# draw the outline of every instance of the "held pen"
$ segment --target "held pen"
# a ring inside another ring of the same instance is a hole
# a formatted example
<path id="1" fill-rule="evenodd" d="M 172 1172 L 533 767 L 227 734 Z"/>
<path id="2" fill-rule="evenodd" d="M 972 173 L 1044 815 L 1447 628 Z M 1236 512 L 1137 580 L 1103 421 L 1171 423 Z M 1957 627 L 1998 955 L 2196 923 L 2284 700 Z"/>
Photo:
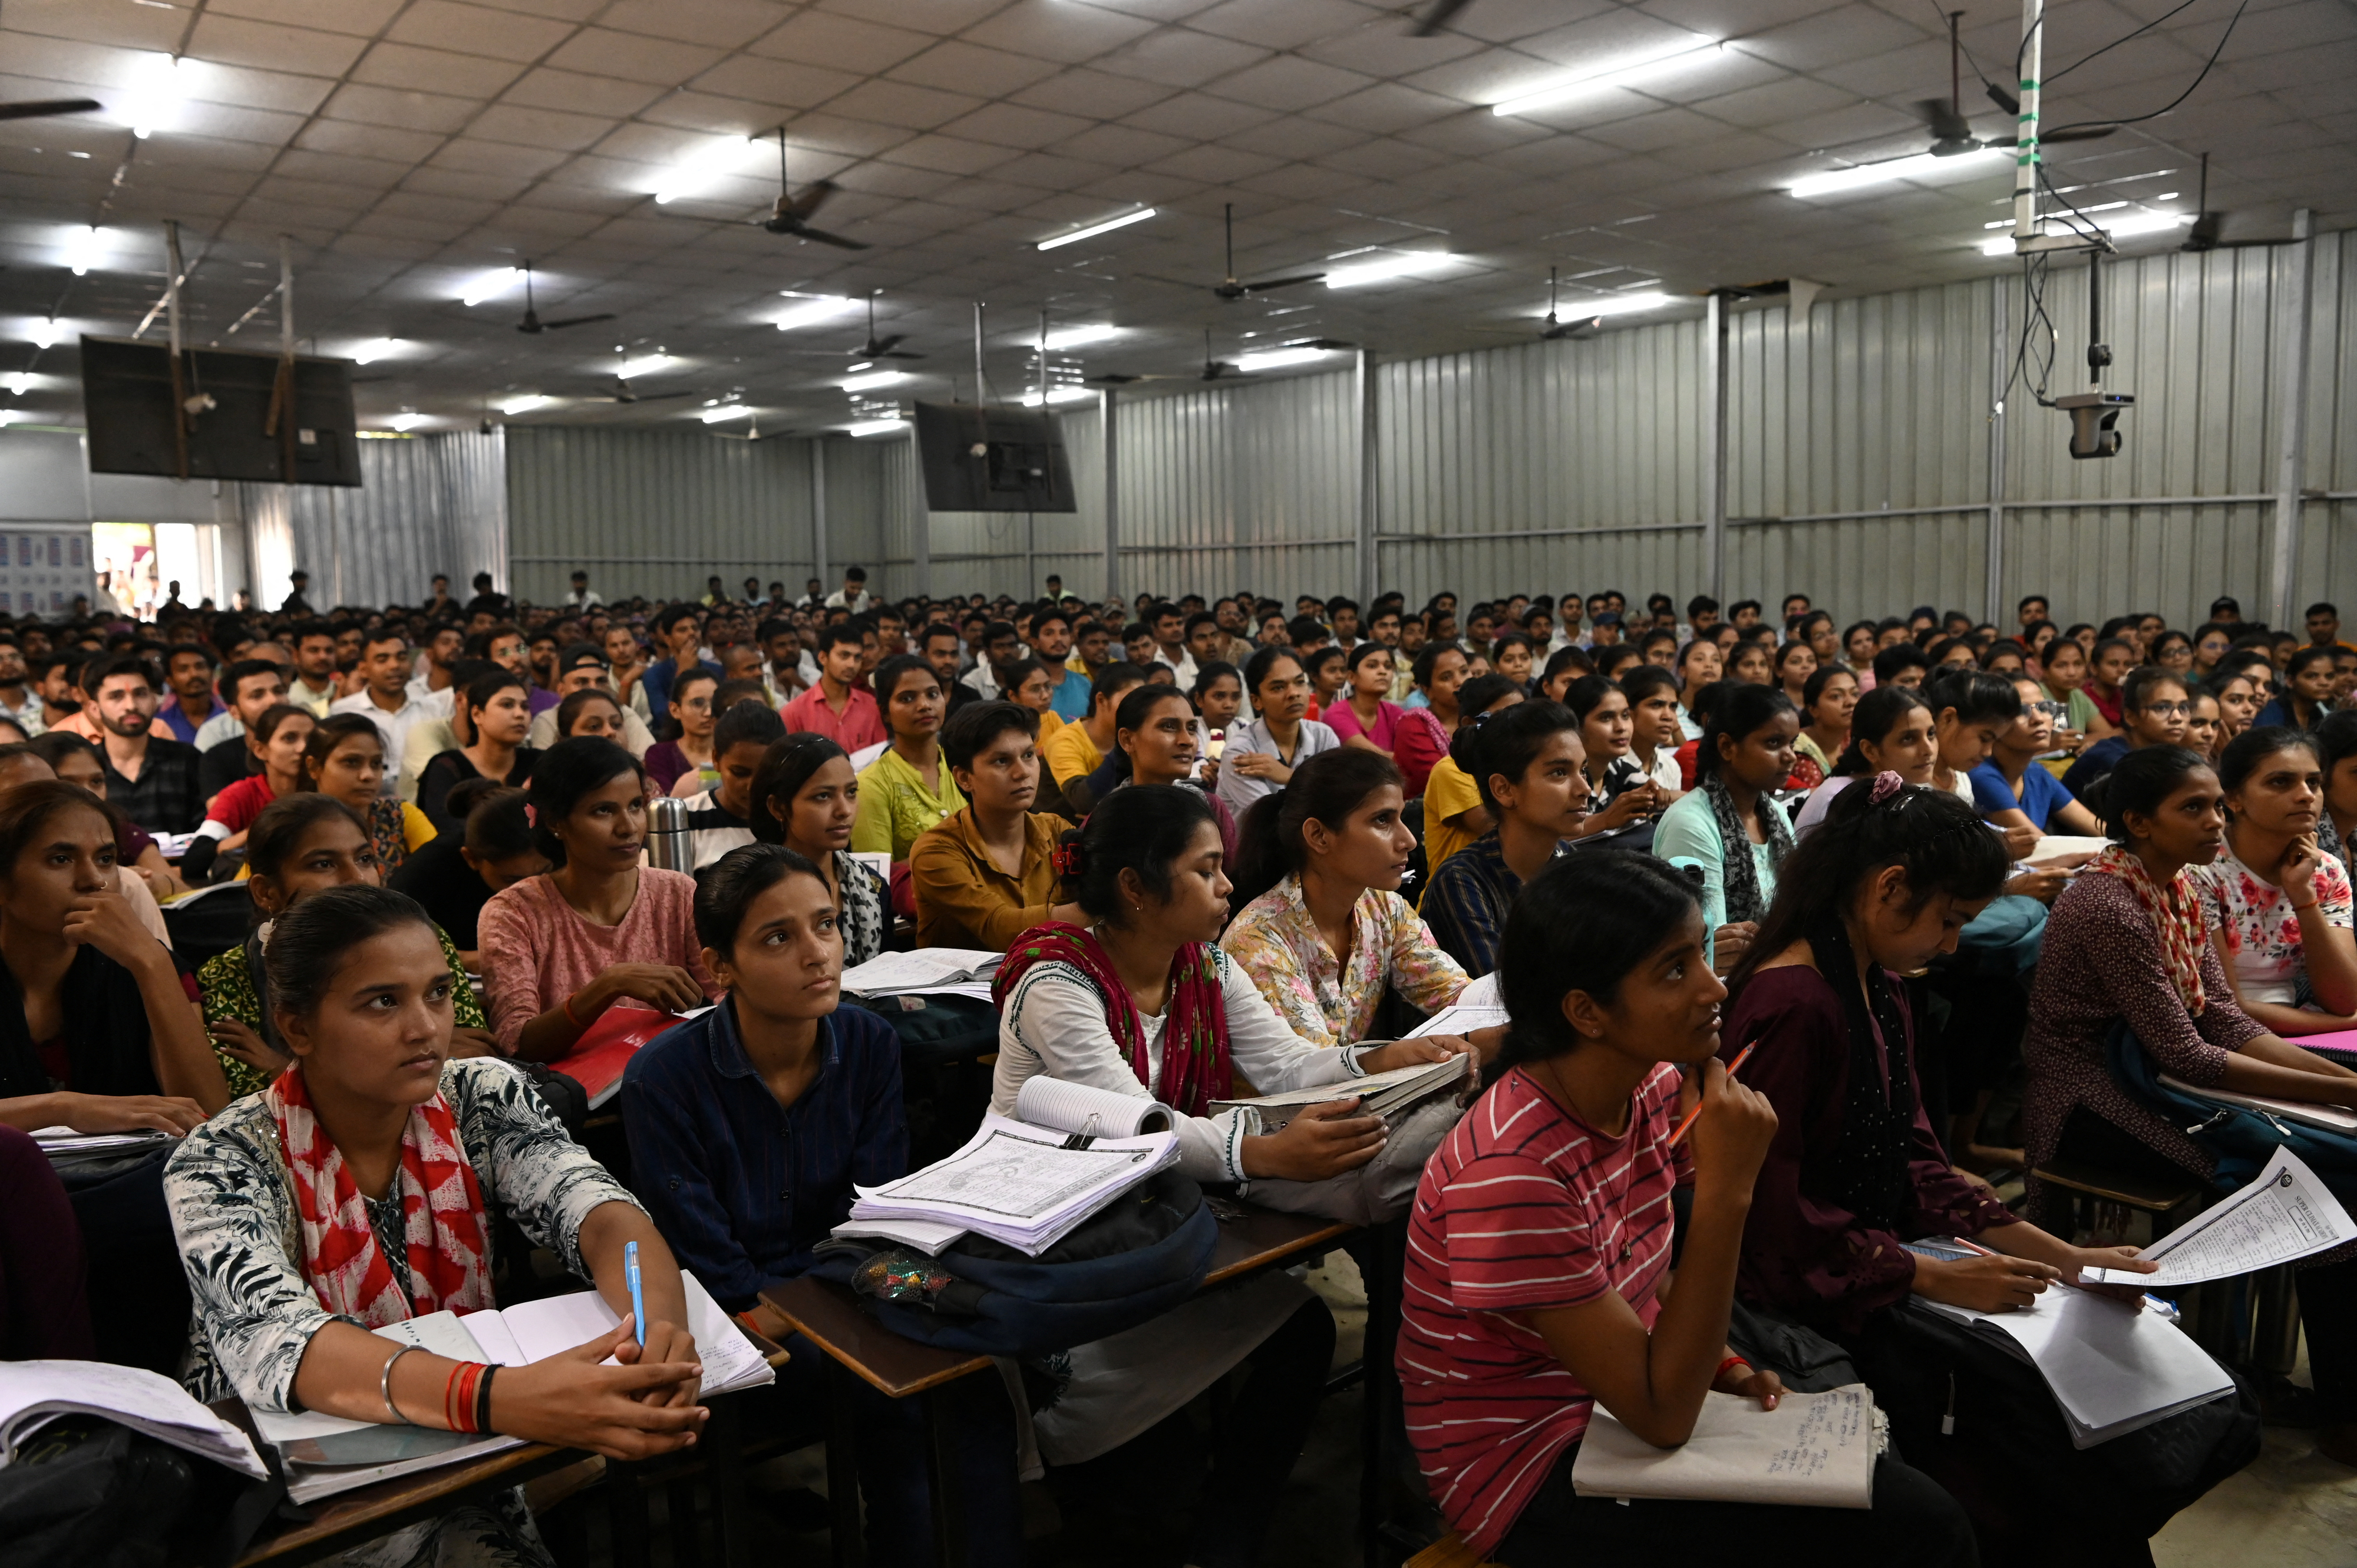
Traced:
<path id="1" fill-rule="evenodd" d="M 646 1319 L 638 1243 L 633 1240 L 626 1245 L 625 1261 L 625 1275 L 632 1305 L 634 1334 L 642 1349 L 645 1344 Z"/>
<path id="2" fill-rule="evenodd" d="M 1674 1131 L 1669 1143 L 1674 1146 L 1684 1138 L 1698 1117 L 1702 1108 L 1700 1101 L 1682 1119 Z M 1742 1048 L 1727 1066 L 1727 1074 L 1730 1079 L 1756 1047 L 1756 1040 Z"/>

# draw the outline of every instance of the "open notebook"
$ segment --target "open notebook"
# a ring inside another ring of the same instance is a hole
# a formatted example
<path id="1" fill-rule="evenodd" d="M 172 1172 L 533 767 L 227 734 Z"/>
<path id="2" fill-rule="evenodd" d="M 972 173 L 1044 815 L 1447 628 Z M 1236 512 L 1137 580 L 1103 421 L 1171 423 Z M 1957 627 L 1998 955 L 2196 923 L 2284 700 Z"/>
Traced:
<path id="1" fill-rule="evenodd" d="M 0 1467 L 5 1467 L 27 1441 L 54 1421 L 71 1414 L 95 1414 L 258 1479 L 266 1479 L 269 1472 L 244 1433 L 214 1413 L 171 1380 L 144 1369 L 98 1362 L 68 1360 L 0 1361 Z"/>
<path id="2" fill-rule="evenodd" d="M 846 993 L 862 995 L 947 993 L 975 994 L 988 1000 L 989 983 L 1006 955 L 994 950 L 934 948 L 884 953 L 844 972 L 841 987 Z"/>
<path id="3" fill-rule="evenodd" d="M 1853 1384 L 1819 1393 L 1787 1392 L 1772 1412 L 1753 1399 L 1709 1391 L 1688 1442 L 1675 1449 L 1655 1449 L 1596 1404 L 1573 1468 L 1574 1488 L 1578 1495 L 1869 1509 L 1875 1461 L 1888 1443 L 1886 1423 L 1864 1384 Z"/>
<path id="4" fill-rule="evenodd" d="M 485 1455 L 519 1445 L 522 1440 L 496 1434 L 472 1435 L 424 1428 L 353 1421 L 317 1412 L 293 1413 L 253 1410 L 256 1429 L 281 1455 L 292 1499 L 301 1504 L 387 1477 Z M 456 1359 L 490 1362 L 504 1367 L 530 1365 L 614 1331 L 620 1320 L 597 1293 L 584 1291 L 461 1316 L 445 1310 L 377 1328 L 376 1335 Z M 774 1370 L 691 1274 L 683 1274 L 693 1333 L 704 1370 L 703 1391 L 718 1393 L 774 1381 Z"/>

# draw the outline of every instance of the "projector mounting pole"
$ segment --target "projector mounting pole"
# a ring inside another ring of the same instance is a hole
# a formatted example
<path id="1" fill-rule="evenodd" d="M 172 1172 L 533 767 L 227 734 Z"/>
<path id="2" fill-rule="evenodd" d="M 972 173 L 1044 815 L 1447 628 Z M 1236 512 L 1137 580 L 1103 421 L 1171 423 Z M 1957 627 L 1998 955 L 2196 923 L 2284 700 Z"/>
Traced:
<path id="1" fill-rule="evenodd" d="M 291 240 L 282 233 L 279 243 L 281 317 L 281 349 L 264 434 L 280 437 L 283 481 L 292 483 L 296 466 L 294 402 L 295 329 L 291 258 Z"/>
<path id="2" fill-rule="evenodd" d="M 188 412 L 186 406 L 182 360 L 183 343 L 180 295 L 183 264 L 178 220 L 164 220 L 167 255 L 168 361 L 172 401 L 177 478 L 185 480 L 188 476 Z"/>
<path id="3" fill-rule="evenodd" d="M 2022 0 L 2022 42 L 2018 58 L 2018 106 L 2014 189 L 2014 236 L 2018 252 L 2026 242 L 2040 235 L 2037 209 L 2036 177 L 2040 156 L 2038 137 L 2042 68 L 2042 30 L 2044 0 Z"/>
<path id="4" fill-rule="evenodd" d="M 974 362 L 976 383 L 974 402 L 978 409 L 986 403 L 985 375 L 985 303 L 977 300 L 974 308 Z"/>

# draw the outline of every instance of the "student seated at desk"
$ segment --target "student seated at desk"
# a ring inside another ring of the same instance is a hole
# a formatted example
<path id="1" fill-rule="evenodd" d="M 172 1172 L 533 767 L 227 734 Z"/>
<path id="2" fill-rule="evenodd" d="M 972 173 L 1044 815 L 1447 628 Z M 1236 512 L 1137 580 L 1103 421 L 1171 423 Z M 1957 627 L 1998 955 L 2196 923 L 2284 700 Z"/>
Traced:
<path id="1" fill-rule="evenodd" d="M 1781 1380 L 1731 1353 L 1726 1334 L 1755 1174 L 1780 1124 L 1764 1100 L 1709 1059 L 1720 1045 L 1719 1004 L 1726 994 L 1704 954 L 1705 919 L 1684 881 L 1651 858 L 1606 849 L 1566 855 L 1528 885 L 1509 919 L 1499 973 L 1511 1020 L 1498 1078 L 1426 1164 L 1411 1213 L 1396 1360 L 1409 1434 L 1435 1499 L 1477 1556 L 1519 1568 L 1553 1568 L 1668 1557 L 1694 1563 L 1969 1567 L 1976 1563 L 1971 1530 L 1955 1501 L 1894 1455 L 1878 1461 L 1870 1511 L 1578 1497 L 1570 1476 L 1597 1404 L 1654 1445 L 1683 1444 L 1712 1390 L 1774 1403 Z M 1673 1064 L 1698 1063 L 1701 1112 L 1686 1148 L 1671 1143 L 1673 1126 L 1693 1098 Z M 1671 1261 L 1673 1189 L 1694 1191 L 1674 1292 L 1663 1291 Z"/>
<path id="2" fill-rule="evenodd" d="M 1523 886 L 1558 855 L 1571 851 L 1576 829 L 1587 817 L 1592 790 L 1585 776 L 1579 725 L 1566 707 L 1543 700 L 1526 703 L 1460 730 L 1452 746 L 1452 758 L 1479 783 L 1482 806 L 1497 825 L 1435 873 L 1421 908 L 1435 940 L 1471 977 L 1495 971 L 1509 910 Z"/>
<path id="3" fill-rule="evenodd" d="M 946 709 L 939 678 L 926 660 L 909 654 L 887 659 L 876 671 L 874 685 L 890 738 L 884 751 L 863 769 L 851 847 L 865 853 L 888 853 L 895 866 L 906 862 L 916 839 L 965 804 L 942 758 L 938 738 Z"/>
<path id="4" fill-rule="evenodd" d="M 1969 770 L 1974 800 L 1986 820 L 2003 827 L 2027 825 L 2042 834 L 2096 835 L 2102 831 L 2096 818 L 2037 758 L 2053 748 L 2054 721 L 2050 701 L 2038 683 L 2024 675 L 2012 682 L 2022 707 L 2018 715 L 1996 736 L 1990 757 Z"/>
<path id="5" fill-rule="evenodd" d="M 811 861 L 781 845 L 759 844 L 730 851 L 701 881 L 694 909 L 705 962 L 726 993 L 715 1009 L 659 1036 L 631 1059 L 620 1101 L 636 1182 L 659 1229 L 726 1310 L 749 1309 L 764 1287 L 804 1274 L 832 1228 L 848 1218 L 856 1186 L 873 1187 L 907 1174 L 908 1151 L 898 1036 L 877 1013 L 839 1005 L 844 949 L 834 888 Z M 851 1379 L 859 1468 L 875 1563 L 915 1565 L 933 1561 L 923 1412 L 918 1400 L 894 1401 Z M 1023 1561 L 1015 1482 L 1013 1420 L 999 1379 L 985 1375 L 947 1388 L 962 1517 L 977 1563 L 1017 1564 Z M 774 1392 L 761 1396 L 765 1423 L 816 1439 L 826 1401 L 826 1352 L 796 1334 Z"/>
<path id="6" fill-rule="evenodd" d="M 624 1002 L 673 1013 L 697 1006 L 718 994 L 704 967 L 692 927 L 693 876 L 640 865 L 647 833 L 646 778 L 640 761 L 610 741 L 579 736 L 563 741 L 538 758 L 528 794 L 539 844 L 554 869 L 511 886 L 489 900 L 478 922 L 493 1031 L 501 1052 L 546 1062 L 564 1056 L 610 1005 Z"/>
<path id="7" fill-rule="evenodd" d="M 328 888 L 356 884 L 381 886 L 383 879 L 368 836 L 348 808 L 331 798 L 308 791 L 274 802 L 255 820 L 250 837 L 248 888 L 257 928 L 242 943 L 217 954 L 199 968 L 197 975 L 206 1027 L 232 1097 L 242 1097 L 264 1088 L 292 1060 L 272 1021 L 265 961 L 268 937 L 274 922 L 303 898 Z M 436 927 L 452 973 L 455 1056 L 495 1054 L 486 1019 L 452 938 Z"/>
<path id="8" fill-rule="evenodd" d="M 408 854 L 437 836 L 432 822 L 414 803 L 383 796 L 381 788 L 386 763 L 382 739 L 373 721 L 362 714 L 335 714 L 315 725 L 304 752 L 304 789 L 341 800 L 366 826 L 381 868 L 388 874 L 404 863 Z"/>
<path id="9" fill-rule="evenodd" d="M 1047 920 L 1078 921 L 1080 909 L 1057 898 L 1058 875 L 1052 863 L 1058 837 L 1071 826 L 1060 816 L 1031 811 L 1039 790 L 1040 770 L 1035 736 L 1039 716 L 1031 708 L 1006 701 L 984 701 L 960 708 L 943 726 L 942 749 L 966 806 L 917 839 L 910 854 L 919 946 L 1005 950 L 1024 931 Z"/>
<path id="10" fill-rule="evenodd" d="M 237 1395 L 253 1407 L 447 1430 L 487 1431 L 635 1460 L 692 1444 L 705 1419 L 682 1277 L 662 1238 L 627 1189 L 567 1136 L 522 1077 L 496 1060 L 450 1061 L 453 984 L 443 946 L 414 901 L 384 888 L 352 885 L 307 897 L 277 922 L 267 959 L 276 1026 L 296 1066 L 186 1138 L 167 1165 L 166 1194 L 198 1313 L 183 1382 L 202 1402 Z M 494 1307 L 494 1240 L 503 1218 L 595 1287 L 624 1322 L 618 1330 L 534 1365 L 495 1369 L 398 1347 L 367 1330 L 445 1309 L 463 1313 Z M 367 1561 L 488 1568 L 549 1562 L 519 1492 L 403 1530 Z M 637 1243 L 649 1324 L 632 1324 L 623 1257 Z"/>
<path id="11" fill-rule="evenodd" d="M 2183 747 L 2152 746 L 2127 754 L 2101 787 L 2094 801 L 2115 843 L 2084 867 L 2054 906 L 2031 997 L 2023 1127 L 2033 1168 L 2061 1155 L 2133 1175 L 2211 1180 L 2216 1158 L 2169 1118 L 2130 1097 L 2115 1081 L 2106 1062 L 2109 1037 L 2124 1023 L 2159 1069 L 2189 1083 L 2244 1094 L 2357 1108 L 2357 1075 L 2286 1041 L 2243 1010 L 2207 928 L 2199 878 L 2223 850 L 2223 790 L 2206 761 Z M 2300 1261 L 2297 1279 L 2316 1393 L 2319 1454 L 2357 1466 L 2357 1243 Z M 2033 1178 L 2032 1213 L 2046 1197 Z"/>
<path id="12" fill-rule="evenodd" d="M 453 787 L 468 779 L 487 779 L 518 789 L 527 782 L 539 753 L 524 743 L 532 718 L 528 684 L 521 676 L 501 668 L 478 677 L 456 696 L 473 740 L 435 755 L 425 766 L 418 779 L 417 803 L 439 833 L 452 832 L 459 820 L 447 806 Z"/>
<path id="13" fill-rule="evenodd" d="M 883 878 L 852 855 L 849 847 L 856 822 L 859 782 L 842 746 L 824 736 L 807 731 L 791 733 L 770 746 L 753 781 L 749 817 L 758 842 L 780 843 L 813 863 L 835 898 L 847 969 L 867 961 L 881 953 L 889 925 L 888 891 Z"/>
<path id="14" fill-rule="evenodd" d="M 1684 859 L 1702 866 L 1702 907 L 1711 928 L 1714 962 L 1724 972 L 1734 967 L 1774 897 L 1781 865 L 1792 849 L 1792 832 L 1772 796 L 1791 775 L 1799 720 L 1792 701 L 1773 686 L 1727 682 L 1716 690 L 1697 753 L 1698 786 L 1665 810 L 1654 832 L 1653 854 L 1674 864 Z"/>
<path id="15" fill-rule="evenodd" d="M 1804 838 L 1822 822 L 1834 801 L 1857 779 L 1894 770 L 1910 785 L 1929 785 L 1938 759 L 1936 725 L 1931 706 L 1914 687 L 1878 686 L 1861 698 L 1854 711 L 1849 742 L 1837 757 L 1828 779 L 1812 791 L 1794 819 L 1794 838 Z"/>
<path id="16" fill-rule="evenodd" d="M 480 971 L 479 919 L 490 898 L 513 884 L 551 869 L 528 818 L 526 791 L 480 779 L 459 782 L 447 799 L 447 808 L 459 823 L 457 832 L 443 834 L 414 854 L 386 879 L 386 885 L 416 899 L 456 946 L 461 962 L 470 970 Z"/>
<path id="17" fill-rule="evenodd" d="M 1426 851 L 1426 879 L 1418 897 L 1427 897 L 1434 878 L 1448 861 L 1497 824 L 1472 781 L 1451 755 L 1439 758 L 1427 777 L 1424 800 L 1422 841 Z M 1459 732 L 1484 715 L 1503 711 L 1530 699 L 1504 676 L 1491 675 L 1467 682 L 1458 693 L 1460 713 Z"/>
<path id="18" fill-rule="evenodd" d="M 1246 1183 L 1263 1176 L 1317 1181 L 1364 1165 L 1382 1147 L 1383 1122 L 1357 1113 L 1347 1085 L 1356 1076 L 1445 1058 L 1444 1047 L 1426 1040 L 1321 1050 L 1292 1033 L 1215 940 L 1227 918 L 1229 889 L 1216 821 L 1200 790 L 1150 783 L 1115 790 L 1064 841 L 1066 886 L 1092 924 L 1045 923 L 1017 939 L 993 983 L 1002 1015 L 992 1109 L 1011 1116 L 1021 1084 L 1040 1073 L 1164 1102 L 1178 1112 L 1179 1171 L 1200 1183 Z M 1224 1422 L 1184 1562 L 1208 1568 L 1251 1563 L 1312 1420 L 1332 1351 L 1333 1324 L 1324 1305 L 1279 1272 L 1189 1300 L 1156 1321 L 1071 1354 L 1071 1383 L 1033 1421 L 1043 1455 L 1055 1465 L 1088 1460 L 1138 1434 L 1248 1359 L 1253 1371 Z M 1242 1078 L 1264 1092 L 1333 1083 L 1341 1098 L 1309 1108 L 1271 1135 L 1243 1109 L 1210 1115 L 1210 1101 L 1236 1094 Z"/>
<path id="19" fill-rule="evenodd" d="M 307 709 L 281 702 L 266 709 L 253 725 L 253 739 L 263 765 L 260 771 L 234 781 L 210 800 L 198 835 L 182 857 L 180 870 L 197 883 L 210 882 L 217 855 L 229 851 L 242 851 L 255 819 L 272 801 L 293 795 L 303 788 L 304 756 L 316 721 Z"/>
<path id="20" fill-rule="evenodd" d="M 2309 731 L 2265 725 L 2247 730 L 2230 743 L 2216 768 L 2226 811 L 2225 848 L 2211 865 L 2191 868 L 2212 943 L 2217 948 L 2235 999 L 2254 1020 L 2285 1036 L 2357 1027 L 2357 940 L 2352 937 L 2352 900 L 2350 879 L 2338 858 L 2323 854 L 2316 840 L 2323 805 L 2323 773 L 2316 739 Z"/>
<path id="21" fill-rule="evenodd" d="M 1351 746 L 1311 757 L 1294 769 L 1291 783 L 1254 802 L 1247 815 L 1235 891 L 1243 907 L 1220 940 L 1297 1037 L 1329 1047 L 1368 1038 L 1387 989 L 1424 1013 L 1436 1013 L 1454 1002 L 1470 977 L 1437 943 L 1414 908 L 1397 891 L 1415 841 L 1403 820 L 1402 779 L 1396 764 L 1376 750 Z"/>
<path id="22" fill-rule="evenodd" d="M 1898 1448 L 1970 1505 L 1985 1562 L 2139 1562 L 2141 1542 L 2195 1496 L 2125 1477 L 2097 1452 L 2080 1458 L 2059 1418 L 2001 1432 L 1954 1426 L 1947 1373 L 1985 1385 L 1992 1374 L 1900 1308 L 1910 1296 L 1992 1314 L 2030 1305 L 2051 1285 L 2094 1267 L 2150 1272 L 2129 1247 L 2082 1248 L 2017 1218 L 1989 1189 L 1954 1172 L 1927 1115 L 1916 1060 L 1922 1037 L 1900 980 L 1955 946 L 1959 932 L 2003 885 L 2009 864 L 2002 843 L 1958 796 L 1884 772 L 1848 789 L 1793 854 L 1756 940 L 1734 972 L 1721 1054 L 1757 1043 L 1743 1077 L 1773 1106 L 1778 1122 L 1746 1223 L 1738 1290 L 1748 1302 L 1804 1322 L 1841 1342 L 1890 1417 Z M 1990 1398 L 2042 1407 L 2050 1397 L 2039 1372 L 2025 1363 Z M 1917 1255 L 1904 1242 L 1947 1236 L 1975 1239 L 1986 1254 L 1946 1262 Z M 2133 1286 L 2091 1287 L 2136 1302 Z"/>

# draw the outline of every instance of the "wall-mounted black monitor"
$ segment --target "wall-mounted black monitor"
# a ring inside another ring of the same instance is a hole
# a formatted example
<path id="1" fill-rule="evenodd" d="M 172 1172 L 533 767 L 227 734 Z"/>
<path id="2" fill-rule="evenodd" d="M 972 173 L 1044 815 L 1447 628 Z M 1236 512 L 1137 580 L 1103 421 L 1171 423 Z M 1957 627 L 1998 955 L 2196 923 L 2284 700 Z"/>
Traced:
<path id="1" fill-rule="evenodd" d="M 1073 512 L 1078 510 L 1070 467 L 1056 421 L 1043 411 L 920 403 L 916 404 L 916 433 L 929 509 L 945 511 Z"/>
<path id="2" fill-rule="evenodd" d="M 90 469 L 94 472 L 356 487 L 361 486 L 350 360 L 298 356 L 294 362 L 290 438 L 286 411 L 274 430 L 269 417 L 281 361 L 276 354 L 205 348 L 182 350 L 179 400 L 210 399 L 188 419 L 185 467 L 173 433 L 174 388 L 168 348 L 164 344 L 84 336 L 80 342 Z"/>

